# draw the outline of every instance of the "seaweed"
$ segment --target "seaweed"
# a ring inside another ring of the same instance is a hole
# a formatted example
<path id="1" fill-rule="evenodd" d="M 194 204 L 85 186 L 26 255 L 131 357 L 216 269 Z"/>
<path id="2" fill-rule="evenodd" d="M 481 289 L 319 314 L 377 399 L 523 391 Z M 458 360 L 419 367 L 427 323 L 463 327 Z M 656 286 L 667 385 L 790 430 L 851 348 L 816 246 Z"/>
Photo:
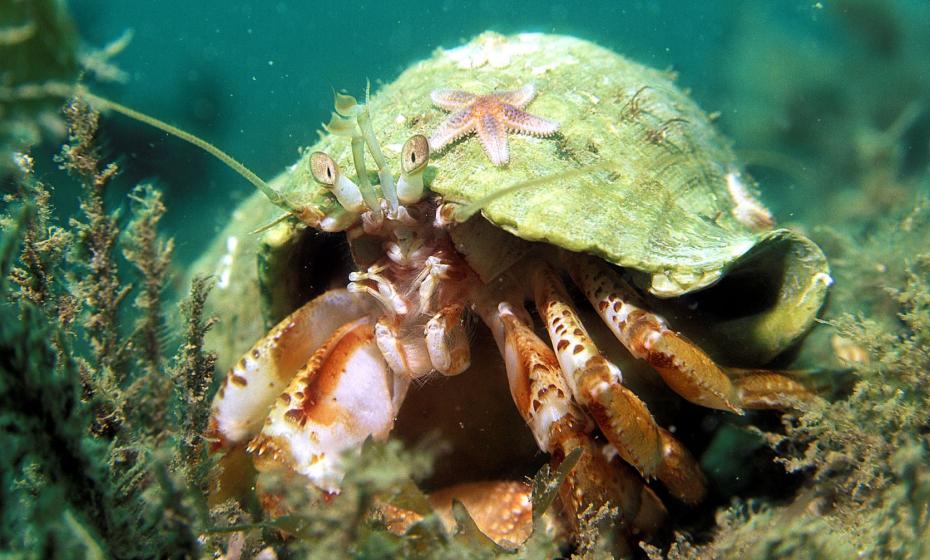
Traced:
<path id="1" fill-rule="evenodd" d="M 166 357 L 163 328 L 166 323 L 163 289 L 170 274 L 172 242 L 158 236 L 158 223 L 165 210 L 157 191 L 145 185 L 132 194 L 131 217 L 124 228 L 120 211 L 108 208 L 105 193 L 118 168 L 114 163 L 103 164 L 95 140 L 99 116 L 78 100 L 71 100 L 63 110 L 70 126 L 69 139 L 58 160 L 82 185 L 80 214 L 63 226 L 56 222 L 47 187 L 34 177 L 30 156 L 17 155 L 16 193 L 7 196 L 0 253 L 0 292 L 2 375 L 0 379 L 0 444 L 5 450 L 0 468 L 3 483 L 0 549 L 21 557 L 198 557 L 204 552 L 201 530 L 209 524 L 206 494 L 209 460 L 201 433 L 209 410 L 205 395 L 212 379 L 215 357 L 203 349 L 203 337 L 214 321 L 202 315 L 210 284 L 205 278 L 195 281 L 190 297 L 182 306 L 188 325 L 175 357 Z M 134 313 L 127 298 L 134 294 Z M 123 276 L 139 281 L 137 287 Z"/>
<path id="2" fill-rule="evenodd" d="M 920 195 L 910 207 L 889 217 L 876 217 L 854 229 L 858 234 L 832 230 L 828 232 L 837 284 L 825 326 L 844 345 L 836 358 L 852 375 L 852 385 L 848 392 L 817 399 L 796 413 L 783 415 L 784 433 L 761 433 L 788 471 L 806 475 L 806 483 L 795 496 L 782 496 L 780 501 L 735 499 L 731 506 L 718 512 L 717 526 L 709 541 L 680 533 L 664 554 L 658 547 L 643 546 L 651 558 L 825 558 L 844 557 L 923 558 L 930 554 L 930 418 L 926 413 L 930 400 L 930 255 L 925 244 L 930 235 L 930 204 Z M 930 175 L 914 187 L 920 190 L 930 183 Z"/>
<path id="3" fill-rule="evenodd" d="M 438 439 L 427 437 L 409 450 L 398 439 L 379 442 L 368 440 L 357 454 L 348 454 L 345 458 L 346 473 L 339 495 L 329 495 L 296 481 L 293 473 L 282 471 L 263 472 L 257 483 L 265 496 L 274 496 L 273 502 L 264 504 L 271 514 L 268 519 L 213 528 L 209 531 L 218 534 L 228 533 L 225 559 L 232 559 L 251 553 L 258 557 L 274 549 L 285 557 L 338 559 L 349 558 L 475 559 L 557 557 L 561 552 L 553 519 L 545 515 L 566 476 L 578 459 L 577 455 L 566 458 L 563 468 L 552 470 L 546 464 L 536 476 L 533 485 L 534 527 L 532 535 L 521 545 L 505 546 L 496 544 L 481 531 L 461 502 L 453 500 L 451 512 L 444 515 L 434 508 L 428 497 L 419 490 L 417 483 L 430 474 L 435 456 L 445 449 Z M 599 524 L 617 511 L 593 511 L 583 528 L 586 546 L 578 549 L 574 558 L 604 557 L 605 543 Z M 398 525 L 385 514 L 385 507 L 399 508 L 413 515 L 409 522 Z"/>
<path id="4" fill-rule="evenodd" d="M 0 180 L 16 170 L 13 155 L 39 143 L 44 138 L 59 140 L 64 132 L 64 122 L 57 113 L 61 100 L 47 91 L 47 84 L 54 81 L 70 82 L 76 78 L 80 68 L 78 57 L 78 39 L 64 3 L 53 0 L 13 0 L 0 3 Z"/>

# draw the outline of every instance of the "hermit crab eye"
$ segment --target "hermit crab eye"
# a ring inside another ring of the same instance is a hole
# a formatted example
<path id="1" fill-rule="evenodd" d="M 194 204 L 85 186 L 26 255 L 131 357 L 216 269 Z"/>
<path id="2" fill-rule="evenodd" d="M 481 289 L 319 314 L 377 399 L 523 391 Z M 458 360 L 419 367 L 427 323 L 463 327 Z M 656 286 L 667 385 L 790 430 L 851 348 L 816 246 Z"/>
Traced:
<path id="1" fill-rule="evenodd" d="M 403 147 L 401 157 L 401 164 L 404 173 L 415 173 L 423 169 L 428 163 L 430 152 L 428 140 L 425 136 L 417 134 L 413 136 L 406 141 Z"/>
<path id="2" fill-rule="evenodd" d="M 319 183 L 325 186 L 331 187 L 335 185 L 338 179 L 338 168 L 334 160 L 328 155 L 322 152 L 314 152 L 310 157 L 310 168 L 313 178 Z"/>

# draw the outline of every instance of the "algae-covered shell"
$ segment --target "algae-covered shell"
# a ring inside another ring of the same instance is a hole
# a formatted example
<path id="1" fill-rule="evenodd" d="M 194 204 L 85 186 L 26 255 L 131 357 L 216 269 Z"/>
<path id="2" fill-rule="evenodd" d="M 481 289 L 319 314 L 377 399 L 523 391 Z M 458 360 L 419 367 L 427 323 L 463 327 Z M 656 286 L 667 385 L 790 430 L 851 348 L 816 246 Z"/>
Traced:
<path id="1" fill-rule="evenodd" d="M 739 165 L 731 149 L 700 108 L 674 84 L 670 75 L 635 63 L 591 43 L 570 37 L 527 34 L 509 37 L 486 33 L 467 45 L 448 51 L 440 50 L 430 59 L 413 65 L 394 82 L 381 88 L 369 103 L 375 134 L 395 158 L 405 140 L 417 132 L 428 136 L 447 115 L 430 102 L 430 91 L 439 88 L 461 89 L 478 94 L 515 89 L 531 81 L 540 92 L 528 111 L 560 123 L 561 135 L 555 139 L 512 137 L 510 164 L 501 168 L 490 163 L 477 141 L 463 140 L 433 156 L 430 189 L 449 201 L 470 202 L 515 183 L 609 160 L 610 169 L 518 191 L 492 203 L 482 211 L 488 220 L 522 238 L 595 254 L 613 263 L 652 274 L 652 292 L 667 296 L 678 295 L 713 283 L 733 262 L 771 234 L 760 234 L 736 218 L 741 204 L 751 204 L 751 185 L 738 185 L 736 196 L 728 182 L 742 182 Z M 289 190 L 331 208 L 330 195 L 311 180 L 304 160 L 291 177 Z M 329 152 L 344 169 L 351 169 L 348 141 L 327 135 L 312 149 Z"/>
<path id="2" fill-rule="evenodd" d="M 705 327 L 736 344 L 756 360 L 770 358 L 805 333 L 819 309 L 829 284 L 828 267 L 821 250 L 803 236 L 788 230 L 770 230 L 766 210 L 755 200 L 753 183 L 747 179 L 726 140 L 713 127 L 707 115 L 674 83 L 671 74 L 647 68 L 591 43 L 571 37 L 527 34 L 508 37 L 487 33 L 454 50 L 437 50 L 433 57 L 409 67 L 397 80 L 380 88 L 368 102 L 372 126 L 396 174 L 403 141 L 415 134 L 430 135 L 448 115 L 432 105 L 430 93 L 436 89 L 458 89 L 478 94 L 515 89 L 532 82 L 539 93 L 526 111 L 560 123 L 560 134 L 552 139 L 510 135 L 510 164 L 495 167 L 475 139 L 464 139 L 433 155 L 426 175 L 429 189 L 451 202 L 472 203 L 502 188 L 527 180 L 605 164 L 587 172 L 513 192 L 484 206 L 481 213 L 493 225 L 525 240 L 591 253 L 626 269 L 653 294 L 667 299 L 708 287 L 736 268 L 754 286 L 765 290 L 765 305 L 755 304 L 748 315 L 729 309 Z M 336 207 L 335 199 L 310 176 L 308 157 L 312 151 L 327 151 L 343 169 L 352 169 L 348 140 L 326 133 L 284 177 L 284 195 L 295 204 L 310 204 L 328 213 Z M 474 265 L 484 278 L 509 266 L 502 254 Z M 455 237 L 467 253 L 468 240 L 460 234 Z"/>

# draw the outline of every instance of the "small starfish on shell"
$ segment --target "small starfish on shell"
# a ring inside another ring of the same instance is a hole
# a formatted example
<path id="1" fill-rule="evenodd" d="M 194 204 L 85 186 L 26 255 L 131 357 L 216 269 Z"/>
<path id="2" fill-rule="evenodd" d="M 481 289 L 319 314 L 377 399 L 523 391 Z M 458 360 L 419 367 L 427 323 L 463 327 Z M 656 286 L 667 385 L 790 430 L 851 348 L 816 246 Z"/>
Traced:
<path id="1" fill-rule="evenodd" d="M 453 113 L 438 127 L 429 140 L 431 150 L 438 151 L 460 138 L 476 133 L 488 157 L 494 165 L 503 166 L 509 162 L 508 134 L 517 133 L 541 137 L 551 136 L 558 131 L 559 124 L 530 114 L 522 110 L 535 98 L 536 92 L 534 85 L 528 84 L 519 89 L 510 91 L 496 92 L 480 96 L 460 90 L 436 90 L 431 93 L 431 99 L 436 106 Z"/>

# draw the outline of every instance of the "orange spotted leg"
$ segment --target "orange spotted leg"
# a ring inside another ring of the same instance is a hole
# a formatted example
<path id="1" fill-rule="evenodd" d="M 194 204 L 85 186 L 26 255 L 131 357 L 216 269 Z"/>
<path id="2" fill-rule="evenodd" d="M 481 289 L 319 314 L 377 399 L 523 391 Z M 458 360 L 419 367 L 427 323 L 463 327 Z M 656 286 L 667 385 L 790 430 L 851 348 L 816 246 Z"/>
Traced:
<path id="1" fill-rule="evenodd" d="M 512 396 L 519 412 L 528 424 L 540 448 L 552 455 L 553 464 L 557 465 L 578 447 L 582 449 L 581 457 L 560 488 L 560 497 L 570 519 L 574 524 L 586 513 L 607 505 L 620 507 L 627 532 L 652 530 L 664 516 L 664 506 L 632 469 L 610 465 L 598 445 L 588 433 L 594 426 L 574 402 L 552 349 L 537 336 L 531 327 L 529 317 L 518 303 L 491 298 L 477 306 L 477 311 L 494 335 L 504 359 Z"/>
<path id="2" fill-rule="evenodd" d="M 624 386 L 620 369 L 601 354 L 583 326 L 559 277 L 548 265 L 540 263 L 533 269 L 532 280 L 537 310 L 545 320 L 550 339 L 563 374 L 576 399 L 593 417 L 604 435 L 616 449 L 623 460 L 634 467 L 645 477 L 657 476 L 675 496 L 689 503 L 699 502 L 704 497 L 706 486 L 705 479 L 697 463 L 686 449 L 668 432 L 658 426 L 645 404 L 630 390 Z"/>
<path id="3" fill-rule="evenodd" d="M 620 342 L 635 356 L 645 360 L 660 374 L 667 385 L 684 398 L 699 405 L 739 413 L 748 408 L 790 408 L 800 399 L 810 398 L 811 394 L 798 382 L 785 375 L 769 371 L 748 372 L 732 379 L 705 353 L 679 333 L 670 329 L 663 318 L 644 307 L 635 291 L 601 260 L 583 255 L 572 254 L 567 257 L 572 278 Z"/>

